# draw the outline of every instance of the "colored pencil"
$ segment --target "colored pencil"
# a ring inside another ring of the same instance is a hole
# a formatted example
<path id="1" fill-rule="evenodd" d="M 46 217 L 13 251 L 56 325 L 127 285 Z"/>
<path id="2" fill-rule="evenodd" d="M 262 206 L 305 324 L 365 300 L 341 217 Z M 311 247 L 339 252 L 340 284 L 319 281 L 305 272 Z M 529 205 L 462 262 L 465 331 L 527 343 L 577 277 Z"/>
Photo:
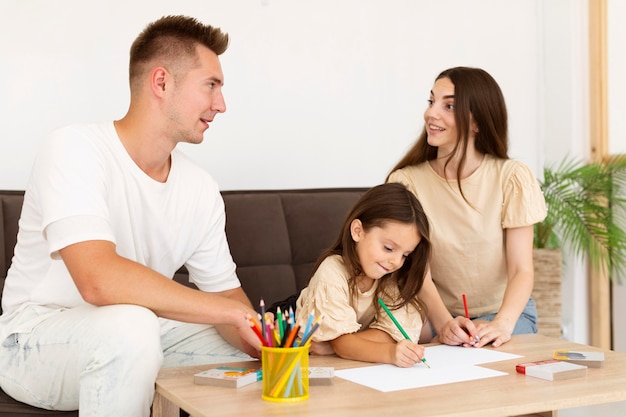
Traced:
<path id="1" fill-rule="evenodd" d="M 278 379 L 275 385 L 269 395 L 273 397 L 277 396 L 277 393 L 284 389 L 288 382 L 289 378 L 295 370 L 296 366 L 300 365 L 300 360 L 292 360 L 286 369 L 281 375 Z"/>
<path id="2" fill-rule="evenodd" d="M 287 319 L 287 322 L 288 324 L 285 329 L 281 342 L 280 346 L 282 347 L 286 347 L 287 340 L 290 334 L 291 333 L 287 331 L 287 327 L 288 328 L 292 327 L 290 325 L 291 319 Z"/>
<path id="3" fill-rule="evenodd" d="M 266 340 L 269 346 L 269 347 L 273 347 L 274 343 L 273 345 L 272 325 L 271 322 L 268 321 L 266 316 L 265 322 L 267 339 Z"/>
<path id="4" fill-rule="evenodd" d="M 283 318 L 282 313 L 280 307 L 277 307 L 276 326 L 278 329 L 280 339 L 278 340 L 282 340 L 283 335 L 284 331 L 283 322 Z"/>
<path id="5" fill-rule="evenodd" d="M 300 326 L 298 325 L 294 325 L 291 330 L 287 339 L 283 347 L 287 348 L 292 347 L 298 333 Z"/>
<path id="6" fill-rule="evenodd" d="M 290 305 L 289 310 L 289 317 L 291 320 L 291 328 L 292 330 L 294 325 L 295 327 L 296 322 L 293 308 Z"/>
<path id="7" fill-rule="evenodd" d="M 462 298 L 464 306 L 465 315 L 467 319 L 470 319 L 469 311 L 467 302 L 467 298 L 465 293 L 463 293 L 462 296 Z"/>
<path id="8" fill-rule="evenodd" d="M 263 298 L 260 299 L 261 321 L 261 329 L 265 340 L 269 340 L 269 335 L 264 334 L 266 330 L 265 325 L 265 304 Z"/>
<path id="9" fill-rule="evenodd" d="M 268 346 L 268 344 L 264 338 L 258 324 L 251 316 L 247 315 L 251 327 L 261 342 L 263 346 Z"/>
<path id="10" fill-rule="evenodd" d="M 308 334 L 314 319 L 314 315 L 312 311 L 309 316 L 303 332 L 303 337 L 307 335 Z"/>
<path id="11" fill-rule="evenodd" d="M 385 311 L 389 316 L 398 329 L 403 335 L 407 340 L 411 340 L 407 333 L 405 331 L 385 304 L 381 298 L 379 298 L 378 301 L 379 303 Z M 420 360 L 429 368 L 430 368 L 429 364 L 427 362 L 425 357 Z"/>
<path id="12" fill-rule="evenodd" d="M 466 294 L 464 293 L 462 295 L 463 304 L 464 306 L 465 316 L 469 321 L 470 317 L 469 311 Z M 480 337 L 477 335 L 475 335 L 474 338 L 478 343 L 480 341 Z M 466 331 L 468 334 L 470 333 Z"/>
<path id="13" fill-rule="evenodd" d="M 320 326 L 322 319 L 323 321 L 323 316 L 318 317 L 315 322 L 309 331 L 304 333 L 302 338 L 299 344 L 299 346 L 303 346 L 308 343 L 309 343 L 312 336 Z"/>

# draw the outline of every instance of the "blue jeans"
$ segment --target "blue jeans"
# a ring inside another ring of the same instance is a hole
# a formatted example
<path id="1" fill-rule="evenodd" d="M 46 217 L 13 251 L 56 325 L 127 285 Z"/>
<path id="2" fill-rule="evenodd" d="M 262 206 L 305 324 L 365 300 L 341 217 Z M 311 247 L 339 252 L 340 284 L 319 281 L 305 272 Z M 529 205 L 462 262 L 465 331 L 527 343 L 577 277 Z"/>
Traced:
<path id="1" fill-rule="evenodd" d="M 511 335 L 537 333 L 537 318 L 538 318 L 535 301 L 531 297 L 517 321 L 513 331 Z M 497 313 L 476 317 L 471 320 L 476 320 L 493 321 Z"/>

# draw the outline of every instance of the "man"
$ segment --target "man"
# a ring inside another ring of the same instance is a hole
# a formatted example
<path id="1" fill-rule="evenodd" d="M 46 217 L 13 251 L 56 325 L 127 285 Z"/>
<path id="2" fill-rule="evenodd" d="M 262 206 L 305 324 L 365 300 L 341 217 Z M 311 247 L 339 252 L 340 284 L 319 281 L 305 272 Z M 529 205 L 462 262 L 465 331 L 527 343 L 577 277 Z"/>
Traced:
<path id="1" fill-rule="evenodd" d="M 224 79 L 218 56 L 227 49 L 228 35 L 186 16 L 166 16 L 148 25 L 131 46 L 129 71 L 131 98 L 127 115 L 112 123 L 73 125 L 54 132 L 43 144 L 26 190 L 15 255 L 6 280 L 0 324 L 0 387 L 13 398 L 42 408 L 64 410 L 79 409 L 82 416 L 149 416 L 154 390 L 154 382 L 165 357 L 166 365 L 218 362 L 259 356 L 259 343 L 245 316 L 256 313 L 240 285 L 224 232 L 225 220 L 223 201 L 215 181 L 175 147 L 179 142 L 199 143 L 216 115 L 226 110 L 222 89 Z M 185 265 L 200 291 L 181 285 L 170 279 L 181 265 Z"/>

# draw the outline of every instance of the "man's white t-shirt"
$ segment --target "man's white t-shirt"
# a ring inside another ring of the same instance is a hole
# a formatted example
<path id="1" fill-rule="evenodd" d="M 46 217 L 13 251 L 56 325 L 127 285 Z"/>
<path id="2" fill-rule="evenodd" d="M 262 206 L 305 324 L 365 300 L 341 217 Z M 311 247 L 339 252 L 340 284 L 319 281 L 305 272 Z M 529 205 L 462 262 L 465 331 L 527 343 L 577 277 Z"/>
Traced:
<path id="1" fill-rule="evenodd" d="M 28 331 L 45 317 L 47 312 L 86 304 L 79 293 L 58 253 L 60 249 L 79 242 L 91 240 L 105 240 L 113 242 L 119 255 L 145 265 L 170 278 L 184 264 L 189 271 L 191 280 L 203 291 L 223 291 L 240 286 L 226 238 L 224 204 L 217 184 L 210 175 L 176 148 L 171 155 L 171 169 L 166 183 L 153 180 L 140 169 L 127 153 L 116 132 L 112 122 L 97 124 L 73 125 L 55 131 L 45 140 L 36 160 L 25 194 L 14 258 L 7 275 L 2 301 L 3 314 L 0 318 L 0 341 L 11 333 Z M 176 326 L 176 322 L 163 319 L 163 330 Z"/>

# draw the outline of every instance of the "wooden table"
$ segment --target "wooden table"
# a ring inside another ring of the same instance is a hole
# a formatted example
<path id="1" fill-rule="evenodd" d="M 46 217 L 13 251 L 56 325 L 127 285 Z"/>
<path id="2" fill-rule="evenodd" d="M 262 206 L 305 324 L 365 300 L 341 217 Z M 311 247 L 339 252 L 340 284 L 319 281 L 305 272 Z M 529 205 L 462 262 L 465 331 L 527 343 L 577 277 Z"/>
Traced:
<path id="1" fill-rule="evenodd" d="M 548 381 L 518 374 L 515 370 L 515 363 L 549 359 L 556 349 L 601 350 L 591 347 L 540 335 L 518 335 L 498 350 L 524 356 L 516 359 L 480 365 L 508 373 L 508 375 L 464 382 L 390 392 L 382 392 L 336 377 L 333 386 L 311 386 L 309 400 L 292 403 L 273 403 L 261 399 L 262 384 L 258 382 L 239 389 L 196 385 L 193 382 L 193 374 L 215 366 L 211 365 L 162 369 L 157 380 L 153 412 L 154 417 L 178 417 L 179 407 L 196 417 L 215 416 L 225 417 L 256 416 L 318 416 L 329 417 L 342 416 L 377 417 L 390 415 L 399 416 L 498 416 L 533 415 L 556 416 L 557 410 L 626 400 L 626 354 L 606 350 L 604 368 L 588 368 L 588 376 L 561 381 Z M 328 357 L 310 356 L 310 366 L 332 366 L 337 370 L 370 365 L 368 363 L 346 360 L 333 356 Z M 244 362 L 238 366 L 250 366 L 251 362 Z"/>

